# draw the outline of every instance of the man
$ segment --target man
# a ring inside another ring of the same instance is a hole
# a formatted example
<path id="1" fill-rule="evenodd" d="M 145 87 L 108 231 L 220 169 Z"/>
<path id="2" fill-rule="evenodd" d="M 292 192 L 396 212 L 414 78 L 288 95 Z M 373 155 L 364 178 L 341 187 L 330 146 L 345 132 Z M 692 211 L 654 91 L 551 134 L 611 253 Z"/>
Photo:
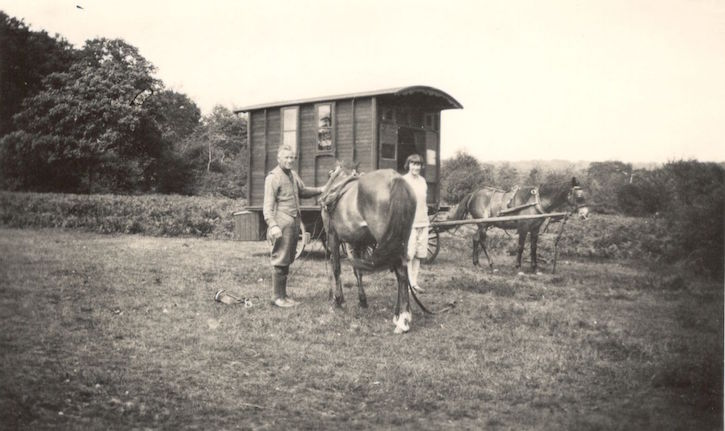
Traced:
<path id="1" fill-rule="evenodd" d="M 428 232 L 429 222 L 427 204 L 427 184 L 425 179 L 420 175 L 422 167 L 422 157 L 417 154 L 411 154 L 406 160 L 404 167 L 408 171 L 403 177 L 413 190 L 417 201 L 415 217 L 411 234 L 408 244 L 408 274 L 411 286 L 416 292 L 423 293 L 424 289 L 418 284 L 418 276 L 421 259 L 427 258 Z"/>
<path id="2" fill-rule="evenodd" d="M 289 267 L 294 261 L 300 229 L 300 220 L 301 216 L 299 199 L 317 196 L 322 192 L 322 187 L 306 187 L 300 177 L 292 168 L 297 155 L 289 145 L 283 145 L 279 148 L 277 158 L 278 166 L 269 172 L 265 180 L 265 190 L 263 206 L 263 216 L 268 227 L 266 236 L 272 245 L 271 262 L 273 269 L 273 304 L 279 307 L 293 307 L 299 303 L 287 296 L 286 287 Z"/>

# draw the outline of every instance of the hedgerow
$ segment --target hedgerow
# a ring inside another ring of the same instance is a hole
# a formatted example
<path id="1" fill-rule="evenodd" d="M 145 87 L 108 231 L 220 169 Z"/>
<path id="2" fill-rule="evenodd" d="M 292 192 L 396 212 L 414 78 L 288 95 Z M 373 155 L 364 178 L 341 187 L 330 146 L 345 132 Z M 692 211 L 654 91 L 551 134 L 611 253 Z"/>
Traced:
<path id="1" fill-rule="evenodd" d="M 109 234 L 115 233 L 173 237 L 178 236 L 192 236 L 228 239 L 233 237 L 234 224 L 233 213 L 245 207 L 245 201 L 221 197 L 193 197 L 174 195 L 144 195 L 138 196 L 0 192 L 0 225 L 19 228 L 66 228 Z M 578 257 L 604 259 L 637 259 L 654 262 L 673 263 L 696 270 L 710 268 L 693 260 L 693 255 L 703 262 L 722 261 L 722 249 L 695 247 L 701 254 L 682 248 L 681 229 L 673 229 L 671 220 L 665 217 L 633 217 L 595 214 L 586 221 L 572 219 L 567 223 L 558 248 L 560 257 Z M 517 244 L 515 232 L 508 236 L 498 229 L 490 229 L 487 248 L 493 252 L 516 253 Z M 540 256 L 553 258 L 555 234 L 561 225 L 553 222 L 539 241 Z M 470 226 L 453 234 L 460 247 L 470 247 L 470 235 L 474 227 Z M 442 254 L 452 244 L 445 234 L 442 240 Z M 721 274 L 722 270 L 715 267 L 711 274 Z M 526 252 L 528 257 L 529 245 L 527 240 Z M 690 255 L 684 256 L 686 250 Z"/>
<path id="2" fill-rule="evenodd" d="M 244 207 L 245 201 L 219 197 L 193 197 L 174 195 L 149 195 L 135 196 L 113 195 L 85 195 L 69 194 L 0 192 L 0 224 L 8 227 L 59 228 L 77 229 L 107 234 L 115 233 L 140 234 L 155 236 L 197 236 L 223 239 L 232 237 L 234 221 L 231 213 Z"/>

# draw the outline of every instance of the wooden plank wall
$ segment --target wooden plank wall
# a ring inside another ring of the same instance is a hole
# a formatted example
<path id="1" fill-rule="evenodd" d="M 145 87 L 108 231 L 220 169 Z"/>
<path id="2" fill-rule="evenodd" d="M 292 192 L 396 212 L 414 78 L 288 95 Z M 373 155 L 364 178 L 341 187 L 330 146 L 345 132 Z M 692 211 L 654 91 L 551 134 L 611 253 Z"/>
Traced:
<path id="1" fill-rule="evenodd" d="M 341 100 L 334 102 L 333 121 L 334 151 L 330 153 L 319 152 L 317 148 L 317 128 L 314 104 L 300 105 L 299 110 L 299 145 L 297 171 L 307 186 L 321 186 L 326 183 L 328 171 L 333 168 L 337 159 L 354 160 L 361 162 L 359 169 L 365 173 L 375 169 L 377 164 L 373 162 L 373 129 L 372 102 L 370 98 Z M 251 177 L 249 207 L 261 207 L 263 203 L 264 187 L 264 180 L 268 172 L 277 165 L 276 156 L 281 137 L 281 108 L 271 108 L 249 112 L 250 131 L 250 148 L 251 156 L 250 165 Z M 303 206 L 317 206 L 314 197 L 301 202 Z"/>
<path id="2" fill-rule="evenodd" d="M 336 102 L 335 107 L 335 116 L 334 120 L 335 128 L 335 158 L 339 160 L 354 160 L 353 139 L 353 133 L 354 127 L 352 115 L 353 100 L 344 100 Z"/>
<path id="3" fill-rule="evenodd" d="M 251 184 L 248 185 L 249 195 L 248 206 L 252 207 L 257 206 L 261 206 L 263 201 L 265 170 L 265 110 L 255 111 L 249 113 L 250 140 L 249 144 L 251 157 L 250 158 Z"/>
<path id="4" fill-rule="evenodd" d="M 372 161 L 373 153 L 373 131 L 372 98 L 355 99 L 354 113 L 355 159 L 360 162 L 359 169 L 362 172 L 369 172 L 377 168 L 377 164 Z"/>

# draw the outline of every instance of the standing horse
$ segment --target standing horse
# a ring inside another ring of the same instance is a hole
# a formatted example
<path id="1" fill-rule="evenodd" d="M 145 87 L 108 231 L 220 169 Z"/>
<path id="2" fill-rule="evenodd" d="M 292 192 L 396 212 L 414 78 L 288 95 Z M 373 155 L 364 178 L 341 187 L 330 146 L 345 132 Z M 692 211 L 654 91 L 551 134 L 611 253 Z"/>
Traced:
<path id="1" fill-rule="evenodd" d="M 391 169 L 377 170 L 356 177 L 351 166 L 338 163 L 320 198 L 327 247 L 331 268 L 329 298 L 336 308 L 342 306 L 344 301 L 340 276 L 340 242 L 347 244 L 357 282 L 360 307 L 367 307 L 367 300 L 362 284 L 362 271 L 376 271 L 388 268 L 394 271 L 399 286 L 394 314 L 395 334 L 409 331 L 412 318 L 408 293 L 409 283 L 407 273 L 407 244 L 415 215 L 416 201 L 414 194 L 401 175 Z"/>
<path id="2" fill-rule="evenodd" d="M 571 185 L 567 182 L 552 184 L 544 184 L 539 187 L 526 186 L 516 187 L 508 193 L 488 186 L 466 195 L 460 202 L 449 220 L 462 220 L 469 214 L 475 219 L 501 216 L 506 215 L 532 215 L 548 213 L 567 205 L 571 213 L 576 212 L 584 220 L 588 214 L 583 191 L 576 178 L 572 178 Z M 480 248 L 482 249 L 489 263 L 489 267 L 493 270 L 493 263 L 486 249 L 487 229 L 492 226 L 504 229 L 516 229 L 518 233 L 517 268 L 520 268 L 527 235 L 530 234 L 532 272 L 537 273 L 537 245 L 539 230 L 545 219 L 532 219 L 480 224 L 472 239 L 473 250 L 472 257 L 473 265 L 479 265 Z"/>

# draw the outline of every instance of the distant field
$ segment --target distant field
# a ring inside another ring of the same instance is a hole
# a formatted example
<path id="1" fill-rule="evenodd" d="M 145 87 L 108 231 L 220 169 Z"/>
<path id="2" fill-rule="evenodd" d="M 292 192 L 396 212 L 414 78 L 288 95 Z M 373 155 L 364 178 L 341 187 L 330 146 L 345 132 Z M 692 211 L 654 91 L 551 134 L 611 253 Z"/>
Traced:
<path id="1" fill-rule="evenodd" d="M 421 281 L 428 291 L 421 299 L 433 309 L 455 300 L 456 308 L 443 315 L 425 317 L 415 305 L 411 333 L 393 335 L 394 276 L 388 272 L 366 276 L 369 309 L 359 309 L 355 289 L 345 289 L 346 308 L 333 311 L 327 301 L 327 273 L 319 246 L 292 268 L 290 291 L 303 305 L 287 311 L 269 306 L 270 287 L 266 244 L 195 238 L 167 238 L 132 235 L 106 235 L 58 230 L 1 228 L 0 233 L 0 424 L 7 429 L 131 429 L 135 428 L 260 429 L 494 429 L 605 430 L 722 429 L 723 335 L 723 284 L 697 278 L 648 258 L 638 261 L 622 258 L 627 254 L 589 258 L 573 255 L 560 259 L 557 275 L 551 274 L 550 239 L 543 239 L 544 275 L 516 275 L 504 235 L 494 256 L 500 271 L 494 274 L 471 266 L 469 241 L 447 234 L 442 237 L 442 251 L 433 265 L 423 267 Z M 212 301 L 219 288 L 250 299 L 253 307 L 227 306 Z M 343 265 L 345 284 L 352 285 L 354 279 L 346 261 Z"/>

